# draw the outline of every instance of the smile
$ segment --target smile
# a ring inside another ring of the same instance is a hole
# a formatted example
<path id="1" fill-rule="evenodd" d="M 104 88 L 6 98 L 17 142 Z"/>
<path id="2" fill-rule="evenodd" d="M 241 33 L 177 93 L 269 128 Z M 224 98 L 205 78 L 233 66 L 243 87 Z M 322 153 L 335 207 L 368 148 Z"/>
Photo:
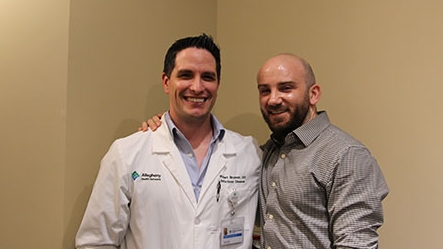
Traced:
<path id="1" fill-rule="evenodd" d="M 269 110 L 268 113 L 271 114 L 275 114 L 273 115 L 277 114 L 281 114 L 287 111 L 285 110 Z"/>
<path id="2" fill-rule="evenodd" d="M 208 98 L 204 98 L 190 97 L 185 97 L 185 100 L 196 103 L 201 103 L 206 101 L 207 99 Z"/>

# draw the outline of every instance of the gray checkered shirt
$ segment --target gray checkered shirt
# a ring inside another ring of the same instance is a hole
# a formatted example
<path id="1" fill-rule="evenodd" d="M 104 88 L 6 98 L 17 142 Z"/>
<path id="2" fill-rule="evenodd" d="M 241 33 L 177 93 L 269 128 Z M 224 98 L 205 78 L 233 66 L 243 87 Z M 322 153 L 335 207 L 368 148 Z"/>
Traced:
<path id="1" fill-rule="evenodd" d="M 263 249 L 282 249 L 289 248 L 308 249 L 353 248 L 378 248 L 378 238 L 377 229 L 383 224 L 383 214 L 381 202 L 388 193 L 388 188 L 382 173 L 375 159 L 364 145 L 337 127 L 331 124 L 326 112 L 320 112 L 317 117 L 288 134 L 283 145 L 279 145 L 271 139 L 263 146 L 264 150 L 260 192 L 261 218 L 261 245 Z"/>

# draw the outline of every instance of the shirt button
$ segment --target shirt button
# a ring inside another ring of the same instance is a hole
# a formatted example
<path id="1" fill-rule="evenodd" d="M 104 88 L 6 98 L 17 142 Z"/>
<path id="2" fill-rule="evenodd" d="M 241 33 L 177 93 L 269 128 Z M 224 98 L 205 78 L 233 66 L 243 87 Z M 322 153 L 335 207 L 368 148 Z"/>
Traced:
<path id="1" fill-rule="evenodd" d="M 272 214 L 269 214 L 268 217 L 271 221 L 274 217 Z"/>
<path id="2" fill-rule="evenodd" d="M 283 159 L 285 159 L 286 158 L 286 154 L 281 154 L 281 156 L 279 156 Z"/>
<path id="3" fill-rule="evenodd" d="M 199 218 L 195 218 L 194 223 L 197 225 L 201 222 Z"/>
<path id="4" fill-rule="evenodd" d="M 189 158 L 192 158 L 194 156 L 192 155 L 194 154 L 190 153 L 188 155 Z"/>
<path id="5" fill-rule="evenodd" d="M 272 249 L 271 246 L 268 246 L 267 249 Z"/>
<path id="6" fill-rule="evenodd" d="M 277 185 L 275 182 L 272 182 L 271 185 L 274 189 Z"/>

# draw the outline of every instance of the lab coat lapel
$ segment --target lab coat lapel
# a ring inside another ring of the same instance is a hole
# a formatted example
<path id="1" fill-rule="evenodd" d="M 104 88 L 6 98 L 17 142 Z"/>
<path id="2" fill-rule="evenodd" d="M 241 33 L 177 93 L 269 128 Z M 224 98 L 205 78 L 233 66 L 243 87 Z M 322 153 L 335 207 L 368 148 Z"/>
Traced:
<path id="1" fill-rule="evenodd" d="M 187 197 L 189 201 L 193 206 L 196 210 L 197 205 L 189 176 L 180 154 L 177 148 L 174 143 L 173 139 L 170 133 L 166 122 L 164 122 L 158 129 L 157 131 L 153 132 L 153 153 L 158 155 L 160 159 L 163 164 L 168 170 L 180 186 Z M 167 183 L 170 184 L 175 184 L 173 183 Z"/>
<path id="2" fill-rule="evenodd" d="M 203 199 L 206 194 L 214 194 L 210 191 L 210 187 L 215 181 L 219 181 L 221 174 L 225 168 L 229 158 L 236 156 L 236 152 L 234 144 L 230 143 L 226 137 L 226 133 L 224 139 L 218 142 L 215 147 L 209 163 L 203 184 L 199 199 Z"/>

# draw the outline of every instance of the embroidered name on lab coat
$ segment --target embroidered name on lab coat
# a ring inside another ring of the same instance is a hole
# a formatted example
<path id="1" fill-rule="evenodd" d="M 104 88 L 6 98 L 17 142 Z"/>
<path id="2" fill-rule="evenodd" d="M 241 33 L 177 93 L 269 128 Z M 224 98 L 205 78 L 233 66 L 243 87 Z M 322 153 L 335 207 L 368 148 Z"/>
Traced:
<path id="1" fill-rule="evenodd" d="M 246 177 L 244 174 L 243 176 L 239 175 L 220 175 L 220 182 L 225 183 L 246 183 Z"/>

